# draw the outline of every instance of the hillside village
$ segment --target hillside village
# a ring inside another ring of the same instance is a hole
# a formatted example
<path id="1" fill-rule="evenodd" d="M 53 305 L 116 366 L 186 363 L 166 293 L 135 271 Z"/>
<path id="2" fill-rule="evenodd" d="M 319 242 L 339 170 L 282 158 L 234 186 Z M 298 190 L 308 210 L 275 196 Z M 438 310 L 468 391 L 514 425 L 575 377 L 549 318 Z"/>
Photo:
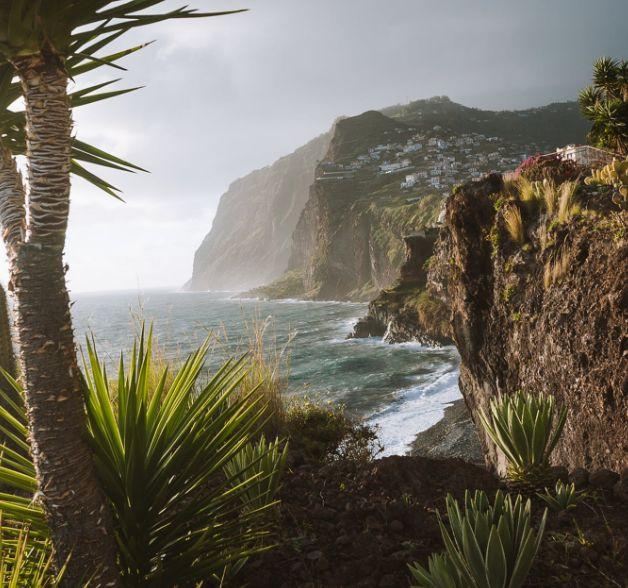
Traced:
<path id="1" fill-rule="evenodd" d="M 398 128 L 384 131 L 386 141 L 370 147 L 364 152 L 343 161 L 322 161 L 319 167 L 316 181 L 321 182 L 355 180 L 365 180 L 374 174 L 379 175 L 378 185 L 386 184 L 390 196 L 403 196 L 407 204 L 415 202 L 425 195 L 436 193 L 447 196 L 454 185 L 470 178 L 478 180 L 487 172 L 512 170 L 524 159 L 534 153 L 548 150 L 551 146 L 536 143 L 516 144 L 496 136 L 488 136 L 478 133 L 466 133 L 456 134 L 438 125 L 426 132 L 410 126 L 407 130 Z"/>

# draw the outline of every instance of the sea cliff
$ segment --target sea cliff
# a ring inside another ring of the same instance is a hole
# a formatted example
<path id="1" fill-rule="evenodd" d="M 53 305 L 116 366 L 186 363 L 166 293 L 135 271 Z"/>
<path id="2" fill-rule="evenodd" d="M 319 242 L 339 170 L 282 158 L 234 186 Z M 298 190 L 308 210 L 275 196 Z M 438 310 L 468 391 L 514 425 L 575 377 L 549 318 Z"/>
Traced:
<path id="1" fill-rule="evenodd" d="M 554 455 L 556 462 L 568 467 L 607 468 L 619 471 L 625 466 L 628 453 L 627 339 L 628 275 L 628 245 L 625 232 L 628 214 L 611 187 L 588 187 L 579 180 L 571 200 L 552 213 L 535 203 L 525 204 L 510 195 L 512 188 L 496 173 L 479 182 L 469 182 L 447 200 L 445 223 L 437 245 L 436 261 L 430 269 L 431 290 L 449 307 L 453 338 L 461 356 L 460 388 L 477 424 L 479 409 L 486 409 L 490 399 L 520 389 L 551 394 L 568 409 L 567 425 Z M 504 222 L 512 205 L 522 209 L 522 232 L 515 241 Z M 481 435 L 491 465 L 503 473 L 504 459 L 487 436 Z"/>

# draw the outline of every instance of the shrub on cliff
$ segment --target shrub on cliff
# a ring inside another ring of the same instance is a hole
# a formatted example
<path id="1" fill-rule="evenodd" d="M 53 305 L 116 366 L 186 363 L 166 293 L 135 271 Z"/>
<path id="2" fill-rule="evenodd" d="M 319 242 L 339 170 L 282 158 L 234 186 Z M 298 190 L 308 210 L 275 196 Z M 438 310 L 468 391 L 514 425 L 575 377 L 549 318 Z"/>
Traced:
<path id="1" fill-rule="evenodd" d="M 555 154 L 543 155 L 537 154 L 524 160 L 515 170 L 515 177 L 522 176 L 531 181 L 539 181 L 548 180 L 558 183 L 570 180 L 574 180 L 581 176 L 586 170 L 571 160 L 566 160 Z"/>
<path id="2" fill-rule="evenodd" d="M 447 526 L 438 512 L 438 520 L 445 547 L 445 554 L 435 554 L 430 557 L 427 569 L 415 562 L 409 568 L 419 587 L 429 588 L 518 588 L 523 585 L 543 537 L 547 515 L 546 509 L 537 531 L 532 527 L 530 499 L 524 503 L 521 495 L 513 499 L 499 490 L 492 505 L 484 492 L 478 491 L 473 495 L 466 491 L 463 511 L 451 495 L 446 496 Z"/>
<path id="3" fill-rule="evenodd" d="M 359 460 L 370 460 L 378 450 L 377 436 L 374 429 L 348 416 L 343 409 L 328 404 L 314 403 L 307 401 L 293 401 L 287 408 L 283 432 L 290 441 L 291 451 L 295 459 L 316 462 L 321 462 L 332 459 L 345 458 Z"/>

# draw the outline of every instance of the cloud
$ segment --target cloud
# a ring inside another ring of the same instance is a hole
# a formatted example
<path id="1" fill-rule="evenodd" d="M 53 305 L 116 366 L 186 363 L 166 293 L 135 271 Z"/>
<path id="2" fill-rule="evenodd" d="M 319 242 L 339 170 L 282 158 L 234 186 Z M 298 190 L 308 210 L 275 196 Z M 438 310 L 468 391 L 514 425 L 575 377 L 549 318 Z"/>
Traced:
<path id="1" fill-rule="evenodd" d="M 67 254 L 72 288 L 86 290 L 181 284 L 190 276 L 194 251 L 210 227 L 220 196 L 233 180 L 286 154 L 328 128 L 336 117 L 443 93 L 467 105 L 488 108 L 520 108 L 573 98 L 589 80 L 592 61 L 600 55 L 628 56 L 628 3 L 618 0 L 556 0 L 552 1 L 458 0 L 252 0 L 171 1 L 168 8 L 188 3 L 204 10 L 251 8 L 249 13 L 234 16 L 164 23 L 118 40 L 119 48 L 154 39 L 158 42 L 125 60 L 127 70 L 119 87 L 147 86 L 134 93 L 75 111 L 75 130 L 80 138 L 94 142 L 150 170 L 150 174 L 124 174 L 104 171 L 107 178 L 123 190 L 127 204 L 118 203 L 78 180 L 74 182 Z M 101 71 L 91 82 L 107 75 Z"/>

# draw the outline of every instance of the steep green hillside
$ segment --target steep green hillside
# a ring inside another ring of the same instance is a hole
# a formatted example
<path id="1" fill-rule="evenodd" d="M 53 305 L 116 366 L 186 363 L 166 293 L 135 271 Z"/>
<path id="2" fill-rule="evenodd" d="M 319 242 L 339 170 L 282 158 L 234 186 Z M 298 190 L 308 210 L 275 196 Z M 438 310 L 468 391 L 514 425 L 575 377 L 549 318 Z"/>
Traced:
<path id="1" fill-rule="evenodd" d="M 382 113 L 395 120 L 427 128 L 446 123 L 447 128 L 458 133 L 480 133 L 490 136 L 506 137 L 510 143 L 536 144 L 540 147 L 559 146 L 574 142 L 583 142 L 591 124 L 580 116 L 577 102 L 552 103 L 546 106 L 516 111 L 490 111 L 467 107 L 451 101 L 448 97 L 435 97 L 427 100 L 417 100 L 405 105 L 399 105 L 383 109 Z"/>

